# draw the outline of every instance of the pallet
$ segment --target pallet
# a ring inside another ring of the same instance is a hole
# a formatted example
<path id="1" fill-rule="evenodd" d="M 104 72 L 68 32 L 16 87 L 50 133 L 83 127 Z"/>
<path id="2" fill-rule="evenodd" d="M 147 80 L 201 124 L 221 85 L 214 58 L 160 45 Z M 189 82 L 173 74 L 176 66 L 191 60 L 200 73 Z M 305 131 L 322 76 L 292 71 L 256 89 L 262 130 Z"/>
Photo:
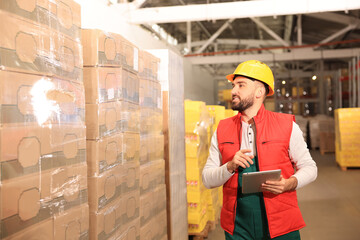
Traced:
<path id="1" fill-rule="evenodd" d="M 354 167 L 350 166 L 342 166 L 338 164 L 339 168 L 343 171 L 347 171 L 349 169 L 360 169 L 360 167 L 358 166 Z"/>
<path id="2" fill-rule="evenodd" d="M 211 228 L 211 223 L 209 222 L 208 221 L 202 232 L 198 233 L 193 233 L 189 234 L 189 239 L 196 240 L 205 240 L 203 239 L 207 238 L 208 234 L 212 229 Z"/>

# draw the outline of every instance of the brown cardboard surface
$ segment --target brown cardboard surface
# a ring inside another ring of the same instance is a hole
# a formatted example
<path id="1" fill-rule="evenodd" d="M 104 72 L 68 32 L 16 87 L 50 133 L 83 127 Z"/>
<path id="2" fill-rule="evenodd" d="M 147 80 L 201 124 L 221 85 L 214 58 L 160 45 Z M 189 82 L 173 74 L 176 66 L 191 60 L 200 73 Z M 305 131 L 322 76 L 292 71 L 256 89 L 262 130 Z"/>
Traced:
<path id="1" fill-rule="evenodd" d="M 109 101 L 120 100 L 122 97 L 121 90 L 122 92 L 122 71 L 120 67 L 113 68 L 107 67 L 84 67 L 84 79 L 85 93 L 86 103 L 92 103 L 92 104 L 105 102 Z"/>
<path id="2" fill-rule="evenodd" d="M 51 193 L 52 203 L 52 212 L 57 213 L 80 205 L 88 202 L 87 176 L 87 164 L 83 163 L 61 167 L 50 171 L 51 177 L 50 187 Z"/>
<path id="3" fill-rule="evenodd" d="M 158 185 L 156 189 L 155 189 L 153 193 L 154 193 L 154 202 L 155 204 L 154 209 L 155 209 L 154 211 L 158 213 L 164 210 L 166 210 L 166 188 L 165 184 L 161 184 L 163 185 Z"/>
<path id="4" fill-rule="evenodd" d="M 138 218 L 134 220 L 133 221 L 126 224 L 123 224 L 121 228 L 118 231 L 117 236 L 119 240 L 140 240 L 140 223 Z"/>
<path id="5" fill-rule="evenodd" d="M 85 108 L 86 118 L 85 116 L 86 122 L 86 139 L 98 139 L 102 137 L 111 135 L 119 133 L 121 130 L 121 102 L 115 101 L 113 102 L 109 102 L 97 104 L 86 104 Z"/>
<path id="6" fill-rule="evenodd" d="M 166 210 L 164 210 L 156 215 L 156 217 L 154 217 L 152 221 L 156 223 L 153 225 L 157 226 L 157 230 L 156 235 L 154 239 L 167 239 L 167 227 Z"/>
<path id="7" fill-rule="evenodd" d="M 70 239 L 88 239 L 89 223 L 89 208 L 87 204 L 83 204 L 83 205 L 73 208 L 67 211 L 62 212 L 58 214 L 54 215 L 54 230 L 53 234 L 55 240 Z"/>
<path id="8" fill-rule="evenodd" d="M 153 191 L 155 187 L 155 176 L 154 167 L 152 162 L 148 162 L 150 163 L 142 165 L 140 167 L 140 194 L 142 195 L 149 192 Z"/>
<path id="9" fill-rule="evenodd" d="M 151 221 L 149 222 L 140 228 L 140 239 L 155 239 L 154 237 L 156 236 L 157 228 L 156 224 L 155 226 L 153 222 L 154 221 Z"/>
<path id="10" fill-rule="evenodd" d="M 140 50 L 139 53 L 139 73 L 138 73 L 140 78 L 152 80 L 158 80 L 158 75 L 160 59 L 158 58 L 157 58 L 148 52 L 146 51 Z"/>
<path id="11" fill-rule="evenodd" d="M 82 75 L 83 61 L 82 46 L 80 41 L 71 38 L 55 30 L 50 30 L 50 37 L 52 41 L 52 45 L 50 47 L 51 52 L 55 54 L 51 56 L 53 57 L 52 62 L 55 66 L 55 71 L 52 72 L 59 76 L 70 78 L 77 81 L 82 82 Z"/>
<path id="12" fill-rule="evenodd" d="M 152 191 L 147 193 L 140 196 L 140 226 L 142 227 L 147 223 L 155 216 L 156 212 L 154 212 L 154 200 Z"/>
<path id="13" fill-rule="evenodd" d="M 47 205 L 51 200 L 51 191 L 50 187 L 51 181 L 51 175 L 49 171 L 41 174 L 39 172 L 21 177 L 17 178 L 16 181 L 10 180 L 2 181 L 1 196 L 1 214 L 2 228 L 6 230 L 2 232 L 2 236 L 9 236 L 27 228 L 32 225 L 36 224 L 51 217 L 51 208 Z"/>
<path id="14" fill-rule="evenodd" d="M 100 30 L 92 29 L 82 29 L 82 40 L 84 57 L 84 66 L 122 66 L 122 59 L 124 56 L 124 38 L 117 34 L 112 33 L 104 32 Z"/>
<path id="15" fill-rule="evenodd" d="M 116 166 L 122 163 L 123 149 L 122 151 L 123 145 L 123 135 L 124 134 L 120 133 L 115 135 L 102 138 L 98 140 L 87 140 L 87 154 L 88 172 L 88 176 L 94 177 L 98 176 L 104 172 L 111 169 Z"/>
<path id="16" fill-rule="evenodd" d="M 121 187 L 123 180 L 124 172 L 120 165 L 118 165 L 96 177 L 89 177 L 88 180 L 89 198 L 88 196 L 90 211 L 95 212 L 102 209 L 106 208 L 111 202 L 115 201 L 121 197 Z"/>
<path id="17" fill-rule="evenodd" d="M 139 104 L 139 79 L 136 73 L 131 72 L 128 70 L 124 68 L 122 70 L 122 90 L 123 98 L 126 102 L 127 101 Z"/>
<path id="18" fill-rule="evenodd" d="M 139 163 L 137 162 L 125 162 L 124 164 L 119 167 L 122 168 L 123 172 L 122 188 L 121 193 L 124 194 L 128 192 L 139 191 L 140 177 L 140 170 Z"/>
<path id="19" fill-rule="evenodd" d="M 6 237 L 4 233 L 3 234 L 2 239 L 7 240 L 21 240 L 25 239 L 30 240 L 52 240 L 53 238 L 54 231 L 53 226 L 53 220 L 54 219 L 50 218 L 43 221 L 35 223 L 35 224 L 28 228 L 24 229 L 24 230 L 14 234 L 7 237 Z"/>
<path id="20" fill-rule="evenodd" d="M 138 72 L 139 68 L 139 51 L 138 47 L 137 47 L 129 41 L 125 39 L 123 41 L 124 44 L 123 45 L 124 51 L 123 49 L 124 55 L 124 57 L 122 63 L 124 68 L 130 71 L 137 72 Z"/>
<path id="21" fill-rule="evenodd" d="M 1 155 L 0 159 L 1 165 L 1 181 L 40 171 L 41 168 L 47 169 L 52 168 L 53 162 L 57 160 L 53 157 L 42 159 L 41 157 L 46 154 L 50 154 L 52 150 L 50 143 L 50 129 L 46 127 L 40 127 L 35 124 L 30 124 L 26 125 L 22 124 L 15 124 L 11 125 L 6 125 L 0 128 L 0 133 Z"/>
<path id="22" fill-rule="evenodd" d="M 156 134 L 154 135 L 150 135 L 151 140 L 154 144 L 154 149 L 151 153 L 150 158 L 150 160 L 154 160 L 163 159 L 164 157 L 164 135 L 162 134 Z"/>
<path id="23" fill-rule="evenodd" d="M 150 136 L 146 134 L 140 134 L 140 154 L 139 152 L 140 158 L 140 165 L 142 165 L 147 163 L 150 161 L 149 154 L 149 153 L 153 146 L 153 142 L 149 141 L 152 139 L 148 137 Z"/>
<path id="24" fill-rule="evenodd" d="M 165 160 L 163 159 L 159 159 L 157 160 L 152 162 L 153 166 L 154 183 L 156 187 L 157 186 L 160 185 L 165 184 Z"/>
<path id="25" fill-rule="evenodd" d="M 123 150 L 124 154 L 124 161 L 133 161 L 139 163 L 140 151 L 140 134 L 138 133 L 134 133 L 126 132 L 125 131 L 123 140 L 124 146 Z"/>
<path id="26" fill-rule="evenodd" d="M 140 132 L 140 108 L 138 104 L 123 101 L 122 106 L 122 115 L 121 113 L 122 121 L 122 131 L 127 132 L 125 131 L 134 132 Z"/>
<path id="27" fill-rule="evenodd" d="M 14 123 L 24 123 L 37 122 L 38 124 L 55 123 L 83 123 L 85 119 L 85 111 L 84 88 L 82 84 L 77 83 L 53 77 L 49 78 L 44 76 L 6 71 L 0 71 L 0 93 L 1 115 L 1 124 Z"/>
<path id="28" fill-rule="evenodd" d="M 0 10 L 0 35 L 2 36 L 0 40 L 0 55 L 2 56 L 0 60 L 0 65 L 2 65 L 6 68 L 14 69 L 27 72 L 37 73 L 39 72 L 47 74 L 53 71 L 52 66 L 53 68 L 50 50 L 51 43 L 50 36 L 50 30 L 46 26 L 41 27 L 33 22 L 12 14 Z"/>
<path id="29" fill-rule="evenodd" d="M 121 222 L 124 225 L 133 221 L 137 219 L 139 219 L 140 213 L 139 206 L 140 208 L 140 199 L 139 193 L 138 189 L 137 191 L 130 192 L 121 196 L 121 210 L 120 212 L 122 213 Z"/>
<path id="30" fill-rule="evenodd" d="M 90 209 L 90 239 L 98 240 L 103 239 L 117 239 L 117 230 L 121 227 L 122 223 L 121 219 L 123 210 L 121 205 L 122 203 L 121 199 L 118 199 L 111 204 L 107 206 L 99 212 L 94 212 Z"/>
<path id="31" fill-rule="evenodd" d="M 72 0 L 59 0 L 54 1 L 44 0 L 24 0 L 8 1 L 4 0 L 0 2 L 0 9 L 14 14 L 43 25 L 49 26 L 62 32 L 74 38 L 80 37 L 81 17 L 81 10 L 79 4 Z"/>

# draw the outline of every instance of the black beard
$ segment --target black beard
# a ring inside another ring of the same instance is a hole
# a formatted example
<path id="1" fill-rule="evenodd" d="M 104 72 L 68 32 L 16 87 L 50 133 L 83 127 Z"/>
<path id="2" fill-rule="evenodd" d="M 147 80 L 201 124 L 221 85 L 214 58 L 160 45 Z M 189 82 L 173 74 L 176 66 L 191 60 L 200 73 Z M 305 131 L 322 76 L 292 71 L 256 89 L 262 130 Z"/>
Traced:
<path id="1" fill-rule="evenodd" d="M 252 96 L 248 97 L 250 98 L 243 99 L 245 100 L 240 99 L 239 103 L 236 105 L 235 106 L 232 102 L 232 109 L 236 111 L 243 112 L 247 109 L 251 107 L 252 105 L 253 107 L 254 102 Z"/>

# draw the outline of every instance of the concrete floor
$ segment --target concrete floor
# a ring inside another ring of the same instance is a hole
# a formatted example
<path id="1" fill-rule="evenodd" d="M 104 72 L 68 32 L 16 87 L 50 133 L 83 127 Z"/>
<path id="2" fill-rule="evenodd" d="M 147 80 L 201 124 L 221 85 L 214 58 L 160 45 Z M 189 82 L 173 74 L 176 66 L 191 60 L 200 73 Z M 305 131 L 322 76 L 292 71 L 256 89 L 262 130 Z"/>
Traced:
<path id="1" fill-rule="evenodd" d="M 360 240 L 360 169 L 350 169 L 342 172 L 336 163 L 334 154 L 328 154 L 322 155 L 317 151 L 310 151 L 317 164 L 318 168 L 318 177 L 316 181 L 298 191 L 298 195 L 299 205 L 307 226 L 300 231 L 302 240 Z M 209 233 L 207 240 L 224 240 L 224 233 L 219 224 L 215 230 Z"/>

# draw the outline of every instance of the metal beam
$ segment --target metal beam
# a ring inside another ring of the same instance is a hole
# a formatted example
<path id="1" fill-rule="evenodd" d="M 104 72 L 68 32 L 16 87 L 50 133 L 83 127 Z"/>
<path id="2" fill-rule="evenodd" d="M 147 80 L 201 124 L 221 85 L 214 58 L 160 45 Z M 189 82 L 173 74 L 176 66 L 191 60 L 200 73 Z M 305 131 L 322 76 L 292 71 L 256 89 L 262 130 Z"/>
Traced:
<path id="1" fill-rule="evenodd" d="M 249 39 L 216 39 L 216 43 L 222 45 L 220 44 L 227 45 L 246 45 L 254 47 L 267 46 L 279 46 L 279 42 L 276 40 L 267 40 Z M 196 41 L 192 42 L 192 46 L 194 47 L 201 46 L 205 44 L 207 40 L 202 40 L 204 41 Z M 186 47 L 186 44 L 184 43 L 182 44 L 178 44 L 178 46 L 182 48 Z"/>
<path id="2" fill-rule="evenodd" d="M 337 32 L 331 35 L 325 39 L 320 42 L 321 43 L 327 43 L 336 38 L 346 33 L 347 32 L 356 28 L 356 25 L 353 25 L 351 24 Z"/>
<path id="3" fill-rule="evenodd" d="M 187 44 L 188 52 L 190 53 L 192 52 L 191 39 L 191 22 L 187 22 Z"/>
<path id="4" fill-rule="evenodd" d="M 302 45 L 302 16 L 303 15 L 299 14 L 297 20 L 297 43 L 298 45 Z"/>
<path id="5" fill-rule="evenodd" d="M 315 50 L 311 49 L 303 50 L 293 50 L 292 52 L 280 53 L 269 53 L 257 54 L 237 55 L 208 56 L 204 57 L 187 57 L 187 59 L 191 61 L 191 63 L 196 65 L 207 64 L 233 63 L 243 62 L 247 60 L 256 59 L 260 61 L 273 63 L 271 62 L 294 61 L 310 60 L 327 59 L 337 59 L 348 58 L 356 56 L 360 53 L 360 48 L 353 48 L 351 49 L 346 49 L 324 50 Z"/>
<path id="6" fill-rule="evenodd" d="M 196 20 L 197 25 L 204 31 L 207 36 L 207 37 L 211 37 L 211 34 L 209 32 L 201 22 L 197 21 Z M 186 5 L 186 3 L 182 0 L 178 0 L 182 5 Z"/>
<path id="7" fill-rule="evenodd" d="M 150 8 L 146 8 L 131 10 L 129 10 L 129 22 L 137 24 L 150 23 L 169 23 L 174 22 L 201 21 L 218 20 L 222 19 L 258 17 L 290 15 L 299 14 L 306 14 L 324 12 L 343 11 L 347 11 L 356 9 L 360 9 L 360 1 L 356 0 L 337 1 L 321 0 L 301 0 L 296 1 L 282 0 L 259 0 L 257 1 L 241 1 L 220 3 L 202 4 L 198 4 L 182 6 L 177 6 Z"/>
<path id="8" fill-rule="evenodd" d="M 140 8 L 145 4 L 147 0 L 135 0 L 130 4 L 134 4 L 132 5 L 136 8 Z"/>
<path id="9" fill-rule="evenodd" d="M 307 14 L 307 16 L 311 16 L 310 17 L 328 21 L 340 23 L 345 25 L 349 25 L 352 24 L 357 25 L 358 29 L 360 26 L 360 19 L 351 16 L 335 13 L 325 12 L 323 13 L 311 14 Z"/>
<path id="10" fill-rule="evenodd" d="M 257 25 L 263 29 L 270 35 L 275 39 L 280 42 L 283 46 L 289 46 L 289 44 L 285 41 L 273 31 L 258 19 L 251 17 L 250 19 L 256 23 Z"/>
<path id="11" fill-rule="evenodd" d="M 209 38 L 201 48 L 196 51 L 196 53 L 200 53 L 204 51 L 209 44 L 211 44 L 223 31 L 236 19 L 230 19 L 224 23 L 213 35 Z"/>
<path id="12" fill-rule="evenodd" d="M 289 15 L 285 17 L 285 25 L 284 38 L 285 42 L 289 42 L 291 37 L 292 31 L 293 20 L 294 16 L 293 15 Z"/>

